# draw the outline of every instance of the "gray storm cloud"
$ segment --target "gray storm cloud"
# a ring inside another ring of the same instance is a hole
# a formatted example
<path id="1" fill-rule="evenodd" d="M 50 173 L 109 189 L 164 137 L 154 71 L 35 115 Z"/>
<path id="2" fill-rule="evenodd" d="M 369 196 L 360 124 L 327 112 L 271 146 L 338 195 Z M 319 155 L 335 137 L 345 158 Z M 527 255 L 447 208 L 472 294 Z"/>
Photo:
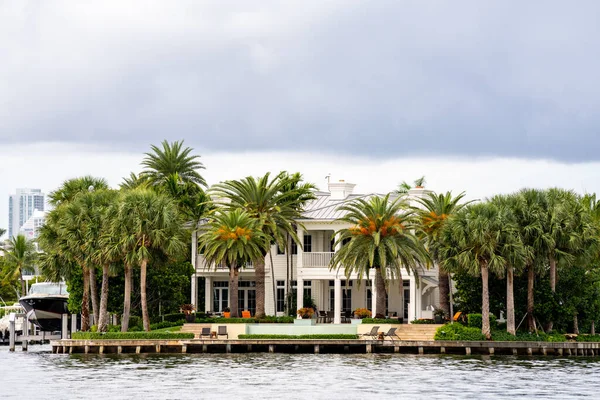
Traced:
<path id="1" fill-rule="evenodd" d="M 552 159 L 569 162 L 600 160 L 600 81 L 596 75 L 600 68 L 600 25 L 596 23 L 600 8 L 598 1 L 425 1 L 284 1 L 74 2 L 66 1 L 9 1 L 0 3 L 0 144 L 39 141 L 90 143 L 122 149 L 146 150 L 149 143 L 182 138 L 202 151 L 291 150 L 324 151 L 382 158 L 411 155 L 508 156 Z"/>

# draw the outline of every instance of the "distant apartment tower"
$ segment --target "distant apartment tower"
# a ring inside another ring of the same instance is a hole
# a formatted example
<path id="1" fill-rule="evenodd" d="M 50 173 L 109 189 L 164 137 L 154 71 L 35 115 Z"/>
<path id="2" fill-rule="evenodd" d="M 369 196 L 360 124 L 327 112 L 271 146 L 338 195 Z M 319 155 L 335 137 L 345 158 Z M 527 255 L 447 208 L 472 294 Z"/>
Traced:
<path id="1" fill-rule="evenodd" d="M 45 196 L 40 189 L 21 188 L 16 190 L 16 194 L 9 196 L 9 215 L 8 234 L 9 238 L 18 234 L 21 228 L 32 216 L 35 210 L 44 211 L 45 203 Z"/>

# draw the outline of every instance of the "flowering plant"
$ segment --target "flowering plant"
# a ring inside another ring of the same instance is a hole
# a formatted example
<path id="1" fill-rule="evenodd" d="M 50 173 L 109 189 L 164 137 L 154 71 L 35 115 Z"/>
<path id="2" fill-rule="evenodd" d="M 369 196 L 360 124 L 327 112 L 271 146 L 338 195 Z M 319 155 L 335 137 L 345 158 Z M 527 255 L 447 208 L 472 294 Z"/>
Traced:
<path id="1" fill-rule="evenodd" d="M 304 319 L 311 319 L 314 313 L 314 309 L 313 308 L 305 307 L 297 310 L 297 314 L 301 316 L 300 317 Z"/>
<path id="2" fill-rule="evenodd" d="M 364 308 L 358 308 L 360 309 L 356 309 L 354 312 L 355 317 L 359 319 L 367 318 L 371 317 L 372 313 L 368 309 Z"/>

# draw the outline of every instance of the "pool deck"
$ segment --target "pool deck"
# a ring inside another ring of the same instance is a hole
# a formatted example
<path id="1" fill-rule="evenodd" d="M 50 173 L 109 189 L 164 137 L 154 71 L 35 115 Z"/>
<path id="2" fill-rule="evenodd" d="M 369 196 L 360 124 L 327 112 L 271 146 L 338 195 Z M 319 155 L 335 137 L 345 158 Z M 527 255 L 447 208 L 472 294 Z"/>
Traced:
<path id="1" fill-rule="evenodd" d="M 57 354 L 150 354 L 173 353 L 235 353 L 258 352 L 282 353 L 392 353 L 431 354 L 451 354 L 522 355 L 587 356 L 600 356 L 600 342 L 497 342 L 475 341 L 429 341 L 352 339 L 348 340 L 324 339 L 238 339 L 225 340 L 211 339 L 161 340 L 78 340 L 65 339 L 51 341 L 52 351 Z"/>

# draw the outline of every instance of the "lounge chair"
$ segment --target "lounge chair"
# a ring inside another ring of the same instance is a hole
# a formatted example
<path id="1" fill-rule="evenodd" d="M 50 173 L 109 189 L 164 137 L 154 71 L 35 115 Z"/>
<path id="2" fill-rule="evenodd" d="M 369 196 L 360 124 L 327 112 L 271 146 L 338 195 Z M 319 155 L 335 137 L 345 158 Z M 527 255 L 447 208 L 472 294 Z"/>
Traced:
<path id="1" fill-rule="evenodd" d="M 325 311 L 319 311 L 319 314 L 317 318 L 317 323 L 325 323 L 327 318 L 327 315 Z"/>
<path id="2" fill-rule="evenodd" d="M 217 337 L 224 335 L 228 338 L 227 327 L 225 326 L 218 326 L 218 330 Z"/>
<path id="3" fill-rule="evenodd" d="M 201 333 L 200 337 L 203 338 L 205 337 L 210 338 L 211 334 L 210 327 L 203 327 L 201 331 Z"/>
<path id="4" fill-rule="evenodd" d="M 462 312 L 456 312 L 454 316 L 453 317 L 453 321 L 459 321 L 460 316 L 461 318 Z"/>
<path id="5" fill-rule="evenodd" d="M 396 333 L 397 328 L 395 327 L 393 327 L 389 329 L 387 333 L 384 334 L 384 338 L 386 337 L 390 337 L 393 342 L 394 338 L 395 337 L 399 339 L 399 338 Z"/>
<path id="6" fill-rule="evenodd" d="M 363 336 L 369 336 L 372 338 L 373 338 L 377 337 L 379 328 L 379 326 L 376 326 L 372 327 L 371 331 L 367 333 L 360 335 Z"/>

